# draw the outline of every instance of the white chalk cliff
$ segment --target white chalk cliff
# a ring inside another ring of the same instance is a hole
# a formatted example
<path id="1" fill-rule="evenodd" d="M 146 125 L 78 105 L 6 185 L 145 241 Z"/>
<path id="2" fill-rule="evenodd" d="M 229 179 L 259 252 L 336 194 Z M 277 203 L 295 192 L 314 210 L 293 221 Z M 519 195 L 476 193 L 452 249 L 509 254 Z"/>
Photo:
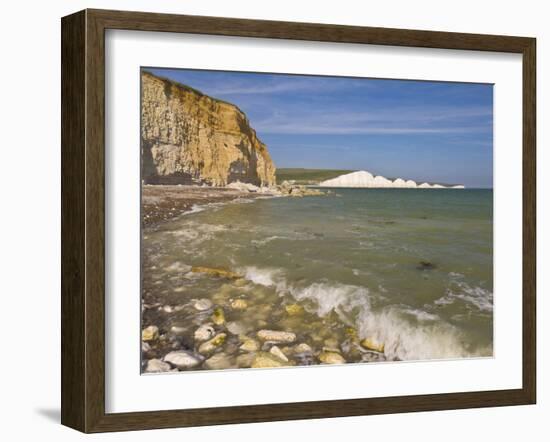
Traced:
<path id="1" fill-rule="evenodd" d="M 448 187 L 438 184 L 430 184 L 425 182 L 421 184 L 417 184 L 415 181 L 398 178 L 392 181 L 382 176 L 375 176 L 367 171 L 357 171 L 324 181 L 318 184 L 323 187 L 367 188 L 420 188 L 424 189 L 428 188 L 433 189 L 447 188 L 460 189 L 464 189 L 463 185 L 448 186 Z"/>

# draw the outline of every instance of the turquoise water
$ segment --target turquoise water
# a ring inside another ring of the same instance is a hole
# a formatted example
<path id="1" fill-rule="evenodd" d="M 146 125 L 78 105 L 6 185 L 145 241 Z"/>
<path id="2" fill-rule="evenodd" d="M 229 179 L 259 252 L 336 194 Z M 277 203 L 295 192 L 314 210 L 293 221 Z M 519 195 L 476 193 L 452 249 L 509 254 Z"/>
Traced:
<path id="1" fill-rule="evenodd" d="M 201 211 L 184 215 L 143 234 L 143 301 L 178 304 L 192 299 L 207 298 L 218 304 L 223 303 L 222 291 L 230 296 L 245 296 L 251 306 L 246 312 L 229 313 L 229 318 L 246 324 L 252 333 L 262 327 L 292 330 L 314 345 L 319 334 L 343 341 L 346 328 L 353 327 L 361 338 L 368 338 L 384 344 L 385 359 L 407 360 L 491 356 L 493 336 L 493 267 L 492 190 L 412 189 L 338 189 L 335 196 L 292 198 L 274 198 L 211 206 Z M 228 269 L 244 276 L 247 285 L 234 286 L 218 279 L 190 272 L 190 266 L 204 266 Z M 284 317 L 280 312 L 283 306 L 296 302 L 305 308 L 307 316 L 300 319 Z M 193 330 L 192 319 L 183 314 L 164 319 L 166 328 L 173 324 Z"/>

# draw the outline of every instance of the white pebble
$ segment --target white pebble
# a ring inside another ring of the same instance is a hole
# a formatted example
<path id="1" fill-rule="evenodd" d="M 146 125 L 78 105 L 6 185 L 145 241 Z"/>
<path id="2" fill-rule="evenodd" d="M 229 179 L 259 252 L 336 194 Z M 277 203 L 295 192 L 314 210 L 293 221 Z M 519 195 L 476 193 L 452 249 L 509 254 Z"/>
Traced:
<path id="1" fill-rule="evenodd" d="M 171 365 L 158 359 L 150 359 L 152 360 L 148 360 L 147 365 L 145 371 L 147 373 L 156 373 L 167 372 L 171 370 Z"/>
<path id="2" fill-rule="evenodd" d="M 193 368 L 201 363 L 201 359 L 200 359 L 191 353 L 184 351 L 173 351 L 164 356 L 164 361 L 168 362 L 178 368 L 182 369 L 189 368 Z"/>
<path id="3" fill-rule="evenodd" d="M 195 309 L 201 311 L 209 310 L 213 305 L 212 301 L 208 299 L 204 298 L 199 300 L 195 301 L 194 306 Z"/>
<path id="4" fill-rule="evenodd" d="M 205 341 L 210 339 L 215 335 L 215 331 L 213 327 L 209 324 L 202 324 L 194 333 L 194 339 L 198 341 Z"/>

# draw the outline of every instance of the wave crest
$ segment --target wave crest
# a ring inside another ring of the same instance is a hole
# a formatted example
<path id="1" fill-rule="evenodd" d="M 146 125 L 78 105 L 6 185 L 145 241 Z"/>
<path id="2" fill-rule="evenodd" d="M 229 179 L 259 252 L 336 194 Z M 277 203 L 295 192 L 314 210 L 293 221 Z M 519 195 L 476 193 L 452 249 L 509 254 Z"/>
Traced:
<path id="1" fill-rule="evenodd" d="M 247 267 L 242 272 L 246 278 L 257 284 L 268 287 L 272 287 L 281 295 L 290 294 L 298 301 L 308 301 L 308 309 L 322 318 L 334 310 L 344 323 L 355 327 L 361 338 L 369 338 L 385 344 L 384 354 L 388 359 L 411 360 L 461 358 L 487 355 L 485 351 L 471 351 L 465 347 L 463 337 L 457 328 L 443 321 L 436 315 L 401 305 L 391 305 L 378 310 L 372 309 L 372 296 L 367 288 L 358 286 L 325 282 L 316 282 L 304 287 L 293 286 L 287 282 L 282 271 L 277 269 L 262 269 L 255 267 Z"/>

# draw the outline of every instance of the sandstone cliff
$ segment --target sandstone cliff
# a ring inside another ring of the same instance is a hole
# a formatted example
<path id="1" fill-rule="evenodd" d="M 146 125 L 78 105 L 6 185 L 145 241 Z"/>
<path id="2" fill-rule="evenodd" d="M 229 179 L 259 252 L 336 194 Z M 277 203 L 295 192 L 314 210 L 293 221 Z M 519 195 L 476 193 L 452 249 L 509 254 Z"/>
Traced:
<path id="1" fill-rule="evenodd" d="M 210 97 L 189 87 L 155 76 L 150 73 L 142 71 L 141 134 L 142 162 L 142 178 L 145 183 L 190 184 L 204 183 L 216 186 L 223 186 L 231 182 L 240 181 L 262 186 L 270 186 L 275 184 L 275 168 L 267 149 L 250 126 L 246 115 L 235 105 Z"/>

